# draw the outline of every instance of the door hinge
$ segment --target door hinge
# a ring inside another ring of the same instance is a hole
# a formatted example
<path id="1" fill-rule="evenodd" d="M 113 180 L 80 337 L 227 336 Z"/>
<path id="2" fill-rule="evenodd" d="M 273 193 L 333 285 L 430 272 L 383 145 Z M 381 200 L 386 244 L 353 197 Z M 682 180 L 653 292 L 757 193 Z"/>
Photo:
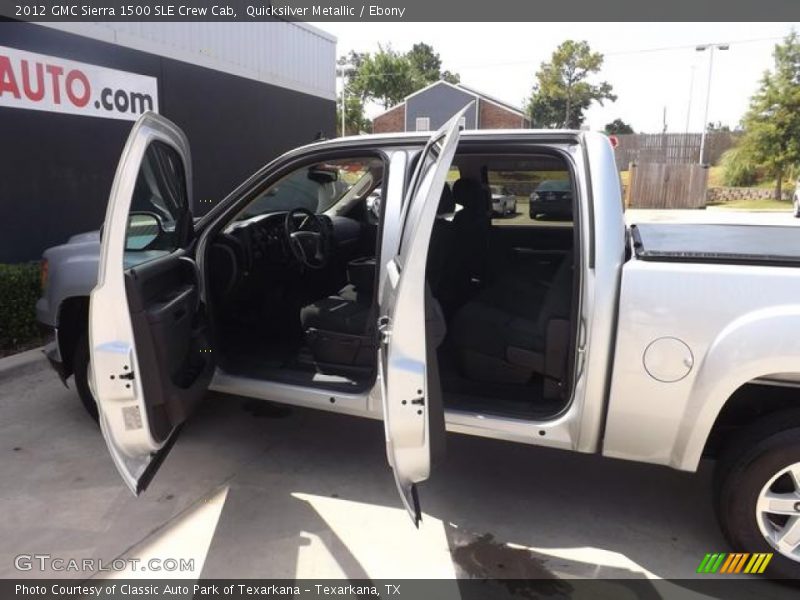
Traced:
<path id="1" fill-rule="evenodd" d="M 384 344 L 388 344 L 391 337 L 391 318 L 387 316 L 380 316 L 377 322 L 377 329 L 380 335 L 380 342 Z"/>

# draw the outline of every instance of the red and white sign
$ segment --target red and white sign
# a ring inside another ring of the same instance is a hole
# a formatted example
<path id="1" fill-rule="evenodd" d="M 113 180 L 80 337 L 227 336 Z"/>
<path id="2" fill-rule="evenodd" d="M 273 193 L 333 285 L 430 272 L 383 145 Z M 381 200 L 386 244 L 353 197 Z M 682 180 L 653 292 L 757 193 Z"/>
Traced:
<path id="1" fill-rule="evenodd" d="M 134 121 L 146 110 L 158 111 L 158 91 L 156 78 L 0 46 L 0 107 L 5 107 L 128 120 Z"/>

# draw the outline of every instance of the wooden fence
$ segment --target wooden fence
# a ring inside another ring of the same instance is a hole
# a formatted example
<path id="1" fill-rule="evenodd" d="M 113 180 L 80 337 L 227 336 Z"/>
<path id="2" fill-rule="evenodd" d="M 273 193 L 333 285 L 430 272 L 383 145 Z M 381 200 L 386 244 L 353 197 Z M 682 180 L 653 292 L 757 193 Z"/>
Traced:
<path id="1" fill-rule="evenodd" d="M 636 134 L 618 135 L 619 144 L 615 150 L 616 161 L 618 170 L 624 171 L 631 162 L 644 163 L 689 164 L 699 162 L 701 139 L 701 133 L 679 134 Z M 724 152 L 735 144 L 738 134 L 729 132 L 712 132 L 706 135 L 705 164 L 716 164 Z"/>
<path id="2" fill-rule="evenodd" d="M 629 165 L 630 178 L 626 196 L 626 205 L 632 208 L 669 209 L 705 208 L 708 173 L 708 169 L 702 165 L 692 164 L 636 163 Z"/>

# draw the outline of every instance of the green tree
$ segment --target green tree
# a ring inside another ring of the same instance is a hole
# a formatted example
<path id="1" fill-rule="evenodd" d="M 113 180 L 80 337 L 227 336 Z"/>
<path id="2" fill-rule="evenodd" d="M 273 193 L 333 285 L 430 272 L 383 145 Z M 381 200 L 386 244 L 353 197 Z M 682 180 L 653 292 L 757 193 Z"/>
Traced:
<path id="1" fill-rule="evenodd" d="M 727 125 L 723 125 L 720 121 L 715 122 L 709 122 L 706 129 L 707 133 L 716 132 L 723 132 L 727 133 L 731 132 L 731 128 Z"/>
<path id="2" fill-rule="evenodd" d="M 364 115 L 364 102 L 360 97 L 354 94 L 348 95 L 346 89 L 345 98 L 345 105 L 346 109 L 345 118 L 345 131 L 341 132 L 342 124 L 342 118 L 341 109 L 342 103 L 341 96 L 337 99 L 336 126 L 338 135 L 356 135 L 362 132 L 371 131 L 371 121 Z"/>
<path id="3" fill-rule="evenodd" d="M 724 184 L 728 186 L 739 187 L 751 186 L 757 182 L 758 176 L 757 168 L 748 152 L 743 145 L 739 144 L 725 151 L 720 158 L 720 165 L 722 169 Z"/>
<path id="4" fill-rule="evenodd" d="M 439 54 L 434 51 L 433 47 L 425 43 L 422 42 L 412 45 L 412 48 L 406 55 L 412 66 L 416 80 L 414 83 L 420 89 L 425 86 L 442 79 L 451 83 L 456 84 L 460 82 L 460 76 L 447 70 L 441 71 L 442 62 Z"/>
<path id="5" fill-rule="evenodd" d="M 774 69 L 764 73 L 759 88 L 751 99 L 749 108 L 742 121 L 745 133 L 740 143 L 744 153 L 769 176 L 775 178 L 775 199 L 781 199 L 783 176 L 800 161 L 800 41 L 794 29 L 781 44 L 776 44 L 774 51 Z"/>
<path id="6" fill-rule="evenodd" d="M 338 135 L 355 135 L 363 131 L 371 131 L 371 121 L 365 117 L 364 110 L 365 97 L 354 81 L 358 72 L 368 55 L 365 53 L 351 52 L 337 60 L 338 68 L 338 74 L 344 78 L 346 115 L 345 116 L 345 131 L 342 133 L 342 98 L 340 93 L 337 99 L 336 120 L 336 127 Z"/>
<path id="7" fill-rule="evenodd" d="M 587 42 L 582 41 L 566 40 L 554 51 L 549 62 L 543 62 L 536 74 L 536 82 L 527 106 L 533 126 L 547 128 L 565 127 L 570 128 L 579 128 L 584 120 L 584 113 L 594 101 L 602 105 L 605 100 L 616 101 L 616 97 L 612 92 L 612 86 L 606 81 L 594 84 L 588 81 L 589 77 L 600 72 L 603 62 L 603 55 L 597 52 L 592 52 Z"/>
<path id="8" fill-rule="evenodd" d="M 385 48 L 379 46 L 379 51 L 373 54 L 366 54 L 355 73 L 352 82 L 354 91 L 365 100 L 375 101 L 387 108 L 402 101 L 407 95 L 416 89 L 415 84 L 416 75 L 410 60 L 403 54 L 396 52 L 389 46 Z"/>
<path id="9" fill-rule="evenodd" d="M 631 125 L 618 118 L 611 122 L 606 124 L 604 128 L 605 135 L 612 135 L 631 134 L 635 133 L 635 132 Z"/>
<path id="10" fill-rule="evenodd" d="M 455 83 L 460 81 L 460 75 L 441 69 L 442 63 L 440 56 L 429 44 L 420 42 L 414 45 L 411 50 L 405 53 L 396 52 L 389 46 L 379 46 L 378 51 L 372 54 L 351 52 L 347 56 L 340 59 L 340 64 L 349 64 L 352 68 L 347 78 L 347 92 L 361 98 L 362 103 L 369 101 L 379 102 L 385 109 L 402 102 L 406 96 L 440 79 Z"/>

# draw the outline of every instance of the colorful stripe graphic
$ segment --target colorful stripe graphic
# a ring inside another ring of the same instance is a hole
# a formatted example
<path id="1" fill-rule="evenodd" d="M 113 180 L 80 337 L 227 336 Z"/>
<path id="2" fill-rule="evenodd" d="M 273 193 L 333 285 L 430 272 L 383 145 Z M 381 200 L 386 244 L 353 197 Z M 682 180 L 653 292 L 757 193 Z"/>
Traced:
<path id="1" fill-rule="evenodd" d="M 763 574 L 773 555 L 772 553 L 707 553 L 698 567 L 696 572 L 706 574 L 736 574 L 740 573 L 753 574 Z"/>

